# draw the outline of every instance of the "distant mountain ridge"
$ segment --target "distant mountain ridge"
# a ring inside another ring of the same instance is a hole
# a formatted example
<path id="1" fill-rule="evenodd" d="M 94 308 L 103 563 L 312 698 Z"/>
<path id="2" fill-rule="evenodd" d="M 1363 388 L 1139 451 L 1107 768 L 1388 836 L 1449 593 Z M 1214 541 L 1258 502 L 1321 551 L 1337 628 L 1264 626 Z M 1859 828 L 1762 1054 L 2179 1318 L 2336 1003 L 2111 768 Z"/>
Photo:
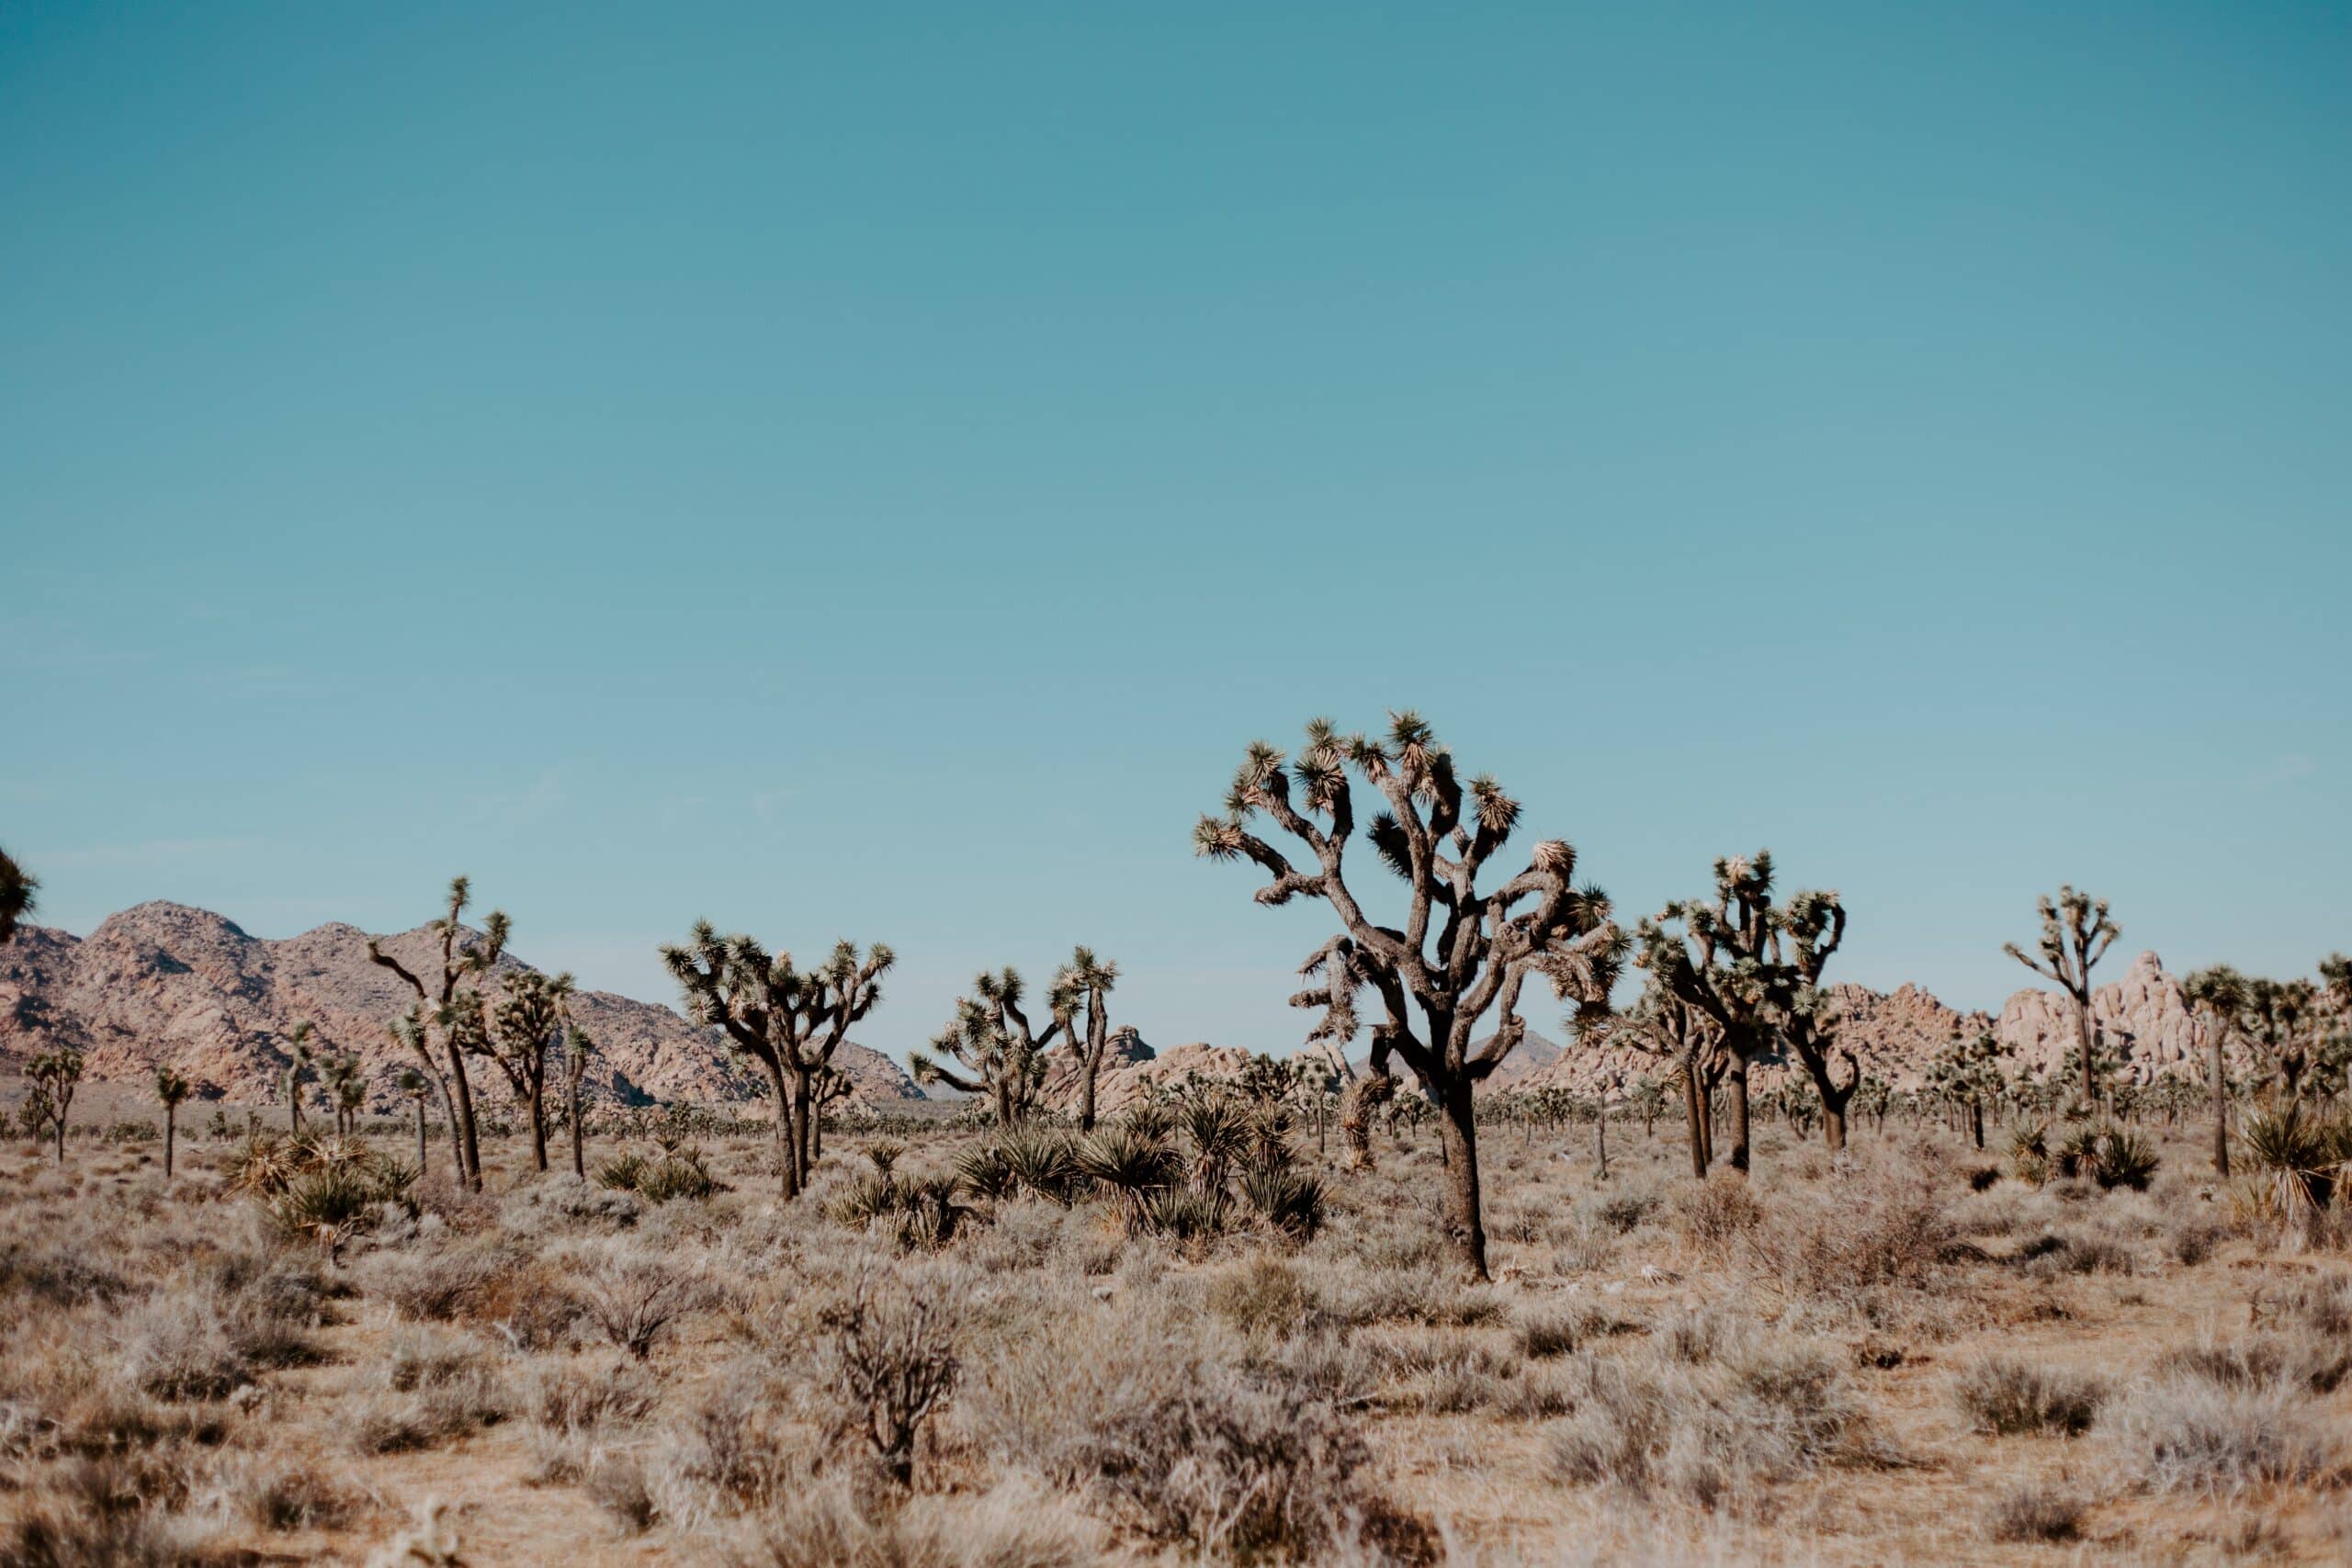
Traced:
<path id="1" fill-rule="evenodd" d="M 374 1110 L 394 1109 L 394 1079 L 414 1056 L 390 1038 L 387 1026 L 413 998 L 398 977 L 368 960 L 368 933 L 337 921 L 284 939 L 257 939 L 219 914 L 169 902 L 150 902 L 111 916 L 85 939 L 50 928 L 25 926 L 0 953 L 0 1061 L 15 1066 L 38 1051 L 66 1045 L 83 1052 L 91 1081 L 139 1082 L 168 1061 L 207 1097 L 253 1104 L 282 1100 L 288 1037 L 297 1020 L 312 1021 L 321 1051 L 359 1056 Z M 737 1101 L 764 1096 L 764 1079 L 713 1030 L 697 1027 L 669 1008 L 592 990 L 572 998 L 572 1016 L 600 1047 L 585 1076 L 588 1093 L 600 1102 Z M 889 1057 L 847 1043 L 836 1058 L 859 1097 L 877 1105 L 922 1098 L 910 1077 Z M 418 973 L 437 972 L 438 937 L 423 927 L 378 939 L 383 951 Z M 495 1066 L 484 1062 L 477 1077 L 495 1105 L 506 1098 Z M 532 967 L 510 952 L 493 974 Z"/>

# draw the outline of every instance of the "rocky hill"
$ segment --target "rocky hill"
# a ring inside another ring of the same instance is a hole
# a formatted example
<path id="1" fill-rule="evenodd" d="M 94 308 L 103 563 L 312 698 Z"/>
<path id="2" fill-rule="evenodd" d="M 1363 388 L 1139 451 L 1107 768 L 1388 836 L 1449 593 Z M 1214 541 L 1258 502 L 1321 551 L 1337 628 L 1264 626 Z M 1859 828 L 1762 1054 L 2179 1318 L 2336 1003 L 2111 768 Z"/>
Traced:
<path id="1" fill-rule="evenodd" d="M 170 1062 L 209 1098 L 263 1104 L 282 1098 L 288 1037 L 298 1020 L 312 1022 L 322 1052 L 356 1054 L 363 1063 L 375 1110 L 394 1110 L 393 1081 L 413 1058 L 389 1037 L 387 1025 L 413 998 L 398 977 L 367 959 L 368 932 L 334 922 L 282 941 L 254 938 L 220 915 L 156 901 L 112 916 L 84 940 L 47 927 L 24 927 L 0 953 L 0 1061 L 12 1068 L 34 1053 L 62 1044 L 84 1052 L 91 1081 L 144 1082 L 159 1063 Z M 572 1000 L 573 1017 L 601 1047 L 589 1067 L 586 1086 L 594 1099 L 622 1102 L 741 1100 L 764 1095 L 764 1081 L 712 1031 L 695 1027 L 670 1009 L 605 992 L 582 992 Z M 894 1061 L 861 1046 L 845 1043 L 840 1062 L 861 1098 L 878 1105 L 922 1096 Z M 383 951 L 419 973 L 438 962 L 438 938 L 421 928 L 379 939 Z M 501 961 L 500 972 L 529 967 L 511 953 Z M 484 1063 L 480 1081 L 496 1081 L 496 1069 Z"/>

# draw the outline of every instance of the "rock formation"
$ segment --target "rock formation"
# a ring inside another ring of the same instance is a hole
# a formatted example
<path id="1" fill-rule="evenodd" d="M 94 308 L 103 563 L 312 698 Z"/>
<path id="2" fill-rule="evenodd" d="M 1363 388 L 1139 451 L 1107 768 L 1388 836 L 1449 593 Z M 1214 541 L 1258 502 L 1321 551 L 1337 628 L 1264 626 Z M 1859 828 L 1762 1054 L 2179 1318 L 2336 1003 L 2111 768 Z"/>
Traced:
<path id="1" fill-rule="evenodd" d="M 282 1102 L 287 1037 L 297 1019 L 313 1022 L 320 1055 L 356 1053 L 364 1066 L 373 1111 L 395 1111 L 394 1079 L 413 1058 L 389 1037 L 387 1025 L 412 999 L 394 976 L 367 960 L 367 932 L 334 922 L 281 941 L 254 938 L 220 916 L 178 904 L 147 903 L 110 917 L 85 940 L 49 928 L 25 927 L 0 954 L 0 1062 L 14 1066 L 39 1051 L 63 1044 L 84 1052 L 91 1082 L 143 1083 L 160 1062 L 173 1064 L 207 1098 L 249 1105 Z M 571 1003 L 574 1019 L 600 1046 L 585 1079 L 590 1098 L 602 1101 L 732 1101 L 763 1097 L 764 1081 L 720 1043 L 716 1032 L 698 1029 L 669 1009 L 604 992 L 582 992 Z M 861 1046 L 844 1044 L 839 1061 L 858 1096 L 876 1105 L 922 1098 L 895 1062 Z M 438 946 L 434 933 L 421 928 L 381 939 L 383 951 L 417 969 Z M 500 971 L 528 967 L 510 953 Z"/>

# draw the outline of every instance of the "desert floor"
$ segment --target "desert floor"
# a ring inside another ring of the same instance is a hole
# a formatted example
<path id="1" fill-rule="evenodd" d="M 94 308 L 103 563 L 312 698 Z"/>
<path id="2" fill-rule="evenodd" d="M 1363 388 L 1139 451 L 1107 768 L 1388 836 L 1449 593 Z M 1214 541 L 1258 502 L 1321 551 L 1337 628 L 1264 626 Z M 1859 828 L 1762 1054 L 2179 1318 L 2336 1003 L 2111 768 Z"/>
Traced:
<path id="1" fill-rule="evenodd" d="M 1105 1197 L 970 1196 L 948 1240 L 850 1213 L 879 1143 L 902 1181 L 945 1172 L 989 1134 L 943 1128 L 832 1135 L 811 1194 L 780 1204 L 764 1141 L 706 1139 L 699 1153 L 725 1190 L 656 1203 L 596 1183 L 596 1169 L 647 1145 L 591 1144 L 589 1184 L 534 1172 L 524 1138 L 492 1139 L 485 1196 L 453 1193 L 437 1140 L 414 1215 L 389 1209 L 333 1246 L 286 1230 L 229 1179 L 240 1145 L 182 1132 L 178 1178 L 166 1185 L 156 1144 L 74 1139 L 64 1166 L 21 1140 L 0 1155 L 0 1559 L 13 1562 L 1037 1563 L 1232 1558 L 1484 1562 L 2058 1563 L 2352 1561 L 2352 1509 L 2338 1488 L 2352 1427 L 2352 1269 L 2332 1246 L 2285 1246 L 2205 1175 L 2201 1129 L 2182 1125 L 2147 1192 L 1979 1177 L 2003 1163 L 1938 1126 L 1863 1128 L 1840 1165 L 1777 1126 L 1761 1137 L 1754 1179 L 1690 1177 L 1678 1123 L 1611 1125 L 1610 1177 L 1598 1179 L 1589 1131 L 1483 1133 L 1493 1285 L 1463 1285 L 1439 1243 L 1440 1157 L 1431 1134 L 1381 1135 L 1372 1174 L 1295 1134 L 1295 1165 L 1329 1185 L 1328 1214 L 1311 1238 L 1282 1235 L 1237 1201 L 1220 1231 L 1182 1240 L 1130 1228 Z M 927 1371 L 953 1378 L 899 1487 L 873 1459 L 874 1389 Z"/>

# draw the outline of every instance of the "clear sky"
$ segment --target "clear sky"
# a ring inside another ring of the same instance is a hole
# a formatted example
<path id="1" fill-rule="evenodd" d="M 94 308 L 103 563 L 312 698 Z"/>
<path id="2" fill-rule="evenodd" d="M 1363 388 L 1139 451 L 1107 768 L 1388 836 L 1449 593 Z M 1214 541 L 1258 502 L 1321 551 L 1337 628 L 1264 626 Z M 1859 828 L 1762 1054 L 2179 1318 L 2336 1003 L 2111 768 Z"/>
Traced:
<path id="1" fill-rule="evenodd" d="M 2352 940 L 2346 592 L 2352 528 L 2352 11 L 2343 5 L 1542 7 L 50 5 L 17 0 L 0 23 L 0 834 L 46 880 L 45 919 L 79 931 L 142 898 L 190 901 L 278 936 L 332 919 L 404 929 L 458 870 L 516 918 L 518 952 L 600 986 L 671 1001 L 653 951 L 700 915 L 790 947 L 888 938 L 903 973 L 865 1037 L 899 1051 L 933 1032 L 973 968 L 1011 961 L 1040 976 L 1081 939 L 1124 963 L 1122 1010 L 1155 1043 L 1295 1044 L 1290 970 L 1324 933 L 1317 911 L 1253 907 L 1254 873 L 1192 860 L 1186 836 L 1249 739 L 1419 705 L 1468 768 L 1494 770 L 1632 915 L 1703 886 L 1713 855 L 1770 845 L 1792 884 L 1838 886 L 1854 914 L 1843 976 L 1991 1006 L 2027 977 L 1997 952 L 2062 878 L 2111 897 L 2130 950 L 2292 973 Z"/>

